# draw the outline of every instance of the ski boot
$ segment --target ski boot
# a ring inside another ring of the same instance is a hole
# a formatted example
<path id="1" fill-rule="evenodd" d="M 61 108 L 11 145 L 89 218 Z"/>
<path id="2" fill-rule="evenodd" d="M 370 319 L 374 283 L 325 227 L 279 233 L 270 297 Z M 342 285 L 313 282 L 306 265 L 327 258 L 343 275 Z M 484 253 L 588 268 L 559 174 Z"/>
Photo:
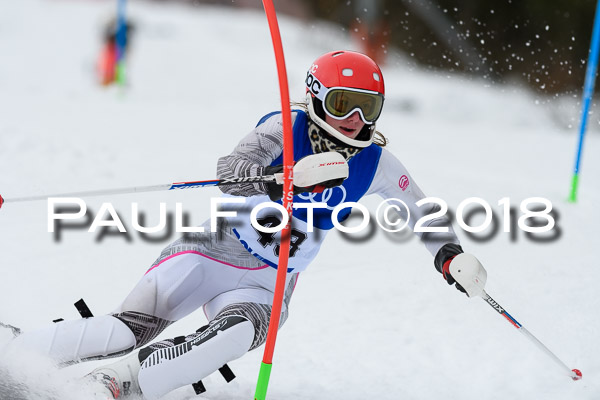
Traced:
<path id="1" fill-rule="evenodd" d="M 138 376 L 140 368 L 140 363 L 138 357 L 138 351 L 114 363 L 97 368 L 87 376 L 97 383 L 95 393 L 97 399 L 105 399 L 109 400 L 116 399 L 122 399 L 134 397 L 141 398 L 141 391 L 138 381 Z"/>

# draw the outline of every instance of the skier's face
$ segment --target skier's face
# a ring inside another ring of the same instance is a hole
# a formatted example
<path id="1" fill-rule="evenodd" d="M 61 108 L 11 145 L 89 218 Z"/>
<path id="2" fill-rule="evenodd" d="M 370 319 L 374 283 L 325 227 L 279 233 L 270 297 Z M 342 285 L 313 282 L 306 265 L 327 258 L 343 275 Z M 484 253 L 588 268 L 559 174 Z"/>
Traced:
<path id="1" fill-rule="evenodd" d="M 365 124 L 362 120 L 358 111 L 356 111 L 343 120 L 338 120 L 333 118 L 326 114 L 325 117 L 325 122 L 341 133 L 347 137 L 351 139 L 355 139 L 362 129 Z"/>

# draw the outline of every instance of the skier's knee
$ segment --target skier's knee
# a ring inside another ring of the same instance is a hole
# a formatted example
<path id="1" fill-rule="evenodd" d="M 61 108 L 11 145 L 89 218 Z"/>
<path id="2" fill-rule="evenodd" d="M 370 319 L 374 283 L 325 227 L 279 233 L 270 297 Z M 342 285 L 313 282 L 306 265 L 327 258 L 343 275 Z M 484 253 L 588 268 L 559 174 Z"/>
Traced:
<path id="1" fill-rule="evenodd" d="M 162 332 L 167 327 L 174 322 L 139 312 L 125 311 L 117 314 L 113 314 L 114 317 L 121 321 L 124 325 L 128 327 L 135 337 L 135 348 L 141 347 L 148 343 Z"/>
<path id="2" fill-rule="evenodd" d="M 228 316 L 239 316 L 244 318 L 251 322 L 254 328 L 254 338 L 250 350 L 252 350 L 262 345 L 266 340 L 271 312 L 271 306 L 266 304 L 252 303 L 237 303 L 226 306 L 219 312 L 215 318 L 215 320 Z M 282 315 L 280 322 L 281 327 L 287 318 L 287 310 Z"/>

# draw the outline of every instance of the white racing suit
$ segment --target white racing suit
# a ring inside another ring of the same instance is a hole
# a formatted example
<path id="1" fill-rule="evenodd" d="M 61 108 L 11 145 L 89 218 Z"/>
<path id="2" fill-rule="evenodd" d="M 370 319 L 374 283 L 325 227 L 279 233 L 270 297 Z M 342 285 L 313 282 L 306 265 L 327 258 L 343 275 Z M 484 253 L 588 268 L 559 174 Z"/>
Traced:
<path id="1" fill-rule="evenodd" d="M 111 314 L 74 321 L 63 321 L 41 330 L 21 335 L 14 341 L 47 353 L 58 362 L 67 364 L 86 360 L 120 356 L 146 345 L 167 326 L 203 306 L 209 325 L 192 334 L 151 344 L 139 352 L 140 363 L 139 382 L 144 398 L 155 399 L 178 387 L 197 382 L 226 363 L 261 345 L 265 341 L 274 289 L 279 247 L 279 233 L 268 234 L 260 232 L 249 224 L 249 212 L 257 204 L 270 201 L 264 182 L 222 187 L 226 197 L 244 197 L 245 205 L 224 204 L 223 210 L 237 210 L 237 217 L 220 219 L 216 232 L 210 232 L 210 225 L 207 220 L 204 233 L 187 234 L 166 247 L 124 301 Z M 415 203 L 425 197 L 403 165 L 388 151 L 374 144 L 349 156 L 349 176 L 341 186 L 318 193 L 305 193 L 294 197 L 294 203 L 326 203 L 325 208 L 315 209 L 311 232 L 307 209 L 294 209 L 289 264 L 281 324 L 287 319 L 289 303 L 298 275 L 315 257 L 327 233 L 333 229 L 332 211 L 339 203 L 357 202 L 365 195 L 378 194 L 385 199 L 394 198 L 402 200 L 410 210 L 409 224 L 412 228 L 418 219 L 435 211 L 430 207 L 417 207 Z M 266 166 L 282 164 L 282 126 L 280 113 L 273 113 L 263 117 L 255 129 L 239 143 L 231 154 L 219 159 L 217 171 L 219 179 L 262 175 Z M 293 114 L 294 128 L 294 160 L 324 149 L 325 144 L 315 141 L 320 132 L 303 111 L 295 110 Z M 427 226 L 448 226 L 448 233 L 418 234 L 427 248 L 434 256 L 445 243 L 459 243 L 448 220 L 443 217 L 427 220 Z M 258 214 L 257 221 L 266 226 L 277 225 L 282 213 L 268 206 Z M 346 207 L 337 216 L 341 222 L 349 216 L 351 209 Z M 400 216 L 406 218 L 406 211 L 401 211 Z"/>

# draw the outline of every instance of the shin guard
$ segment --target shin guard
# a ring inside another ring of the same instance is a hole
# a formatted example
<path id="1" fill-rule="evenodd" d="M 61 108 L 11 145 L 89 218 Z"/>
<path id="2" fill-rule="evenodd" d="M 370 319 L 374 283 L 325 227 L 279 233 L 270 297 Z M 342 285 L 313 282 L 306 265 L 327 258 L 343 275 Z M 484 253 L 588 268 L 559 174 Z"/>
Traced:
<path id="1" fill-rule="evenodd" d="M 249 350 L 254 340 L 255 332 L 253 324 L 244 317 L 236 316 L 227 316 L 212 322 L 207 329 L 185 338 L 183 342 L 171 347 L 156 350 L 147 356 L 142 363 L 139 375 L 139 383 L 145 398 L 150 400 L 159 398 L 169 392 L 182 386 L 194 384 L 229 362 L 242 356 Z"/>
<path id="2" fill-rule="evenodd" d="M 47 355 L 59 364 L 67 365 L 78 362 L 108 357 L 114 357 L 126 354 L 136 346 L 136 339 L 130 328 L 117 318 L 107 315 L 71 321 L 62 321 L 36 331 L 23 333 L 14 339 L 10 346 L 9 351 L 15 350 L 32 351 Z"/>

